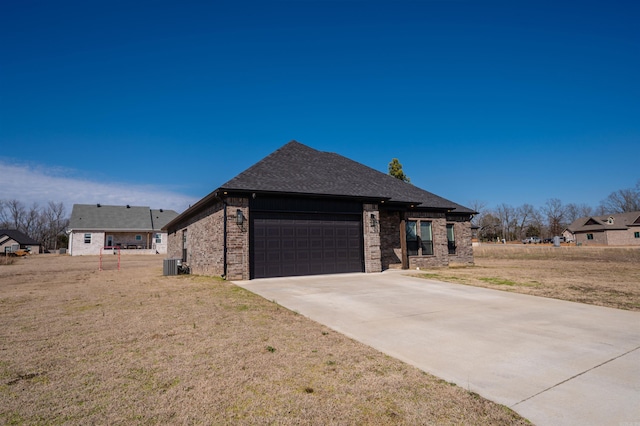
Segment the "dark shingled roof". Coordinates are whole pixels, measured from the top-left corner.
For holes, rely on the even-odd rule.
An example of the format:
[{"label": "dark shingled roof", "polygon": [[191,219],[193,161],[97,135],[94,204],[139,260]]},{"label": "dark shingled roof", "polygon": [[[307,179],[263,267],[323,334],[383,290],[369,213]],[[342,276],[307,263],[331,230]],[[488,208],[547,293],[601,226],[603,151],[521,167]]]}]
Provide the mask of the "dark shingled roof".
[{"label": "dark shingled roof", "polygon": [[22,245],[41,245],[39,243],[20,231],[12,229],[0,229],[0,241],[4,240],[3,236],[9,237],[11,239]]},{"label": "dark shingled roof", "polygon": [[219,190],[238,191],[247,191],[354,197],[384,200],[412,204],[426,208],[454,210],[463,213],[474,213],[474,211],[458,204],[342,156],[334,153],[319,151],[295,141],[291,141],[221,186]]}]

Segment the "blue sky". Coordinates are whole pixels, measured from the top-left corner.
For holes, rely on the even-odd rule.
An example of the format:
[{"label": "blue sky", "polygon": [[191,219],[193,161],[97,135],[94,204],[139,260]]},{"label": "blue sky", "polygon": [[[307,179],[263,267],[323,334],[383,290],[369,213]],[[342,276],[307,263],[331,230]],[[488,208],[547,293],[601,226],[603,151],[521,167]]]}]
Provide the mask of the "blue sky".
[{"label": "blue sky", "polygon": [[88,1],[33,2],[21,0],[0,5],[0,190],[0,199],[17,198],[33,202],[131,204],[182,210],[293,138],[318,150],[333,151],[386,173],[389,160],[398,157],[413,184],[464,205],[480,199],[490,207],[503,203],[542,205],[549,198],[595,206],[614,190],[633,187],[640,178],[640,1],[368,1],[362,0],[232,1]]}]

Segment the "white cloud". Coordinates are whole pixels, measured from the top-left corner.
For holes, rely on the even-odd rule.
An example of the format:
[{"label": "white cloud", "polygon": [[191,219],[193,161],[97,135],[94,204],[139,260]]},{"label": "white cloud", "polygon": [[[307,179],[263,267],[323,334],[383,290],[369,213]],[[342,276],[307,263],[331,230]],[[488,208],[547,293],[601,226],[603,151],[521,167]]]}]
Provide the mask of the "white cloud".
[{"label": "white cloud", "polygon": [[138,185],[119,183],[108,183],[98,182],[60,175],[66,171],[59,169],[46,169],[40,166],[18,165],[8,164],[0,161],[0,198],[5,200],[16,199],[21,201],[27,206],[37,203],[44,206],[48,201],[63,202],[69,214],[73,204],[87,204],[100,203],[106,205],[123,205],[148,206],[152,208],[172,209],[182,213],[189,205],[195,203],[197,199],[150,185]]}]

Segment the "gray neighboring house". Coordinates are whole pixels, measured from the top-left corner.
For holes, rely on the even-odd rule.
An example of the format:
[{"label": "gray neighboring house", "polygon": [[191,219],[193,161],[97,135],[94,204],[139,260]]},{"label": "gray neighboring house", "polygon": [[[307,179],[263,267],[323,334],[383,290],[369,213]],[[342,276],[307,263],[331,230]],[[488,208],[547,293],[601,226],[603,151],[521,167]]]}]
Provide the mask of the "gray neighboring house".
[{"label": "gray neighboring house", "polygon": [[148,207],[132,206],[116,206],[96,204],[74,204],[68,229],[69,239],[69,255],[98,255],[105,249],[120,248],[122,253],[149,254],[167,254],[167,234],[161,228],[179,215],[174,210],[152,209]]},{"label": "gray neighboring house", "polygon": [[41,244],[31,238],[22,232],[17,230],[7,229],[2,229],[0,232],[0,253],[6,254],[14,252],[20,249],[28,250],[30,254],[39,254],[41,250]]},{"label": "gray neighboring house", "polygon": [[195,274],[224,276],[229,279],[240,279],[353,272],[378,272],[390,268],[410,269],[473,263],[471,220],[474,211],[335,153],[317,151],[296,141],[291,141],[212,192],[163,227],[169,234],[169,257],[183,259]]},{"label": "gray neighboring house", "polygon": [[581,245],[640,246],[640,211],[622,213],[599,216],[584,217],[576,220],[562,233],[566,241],[571,241]]}]

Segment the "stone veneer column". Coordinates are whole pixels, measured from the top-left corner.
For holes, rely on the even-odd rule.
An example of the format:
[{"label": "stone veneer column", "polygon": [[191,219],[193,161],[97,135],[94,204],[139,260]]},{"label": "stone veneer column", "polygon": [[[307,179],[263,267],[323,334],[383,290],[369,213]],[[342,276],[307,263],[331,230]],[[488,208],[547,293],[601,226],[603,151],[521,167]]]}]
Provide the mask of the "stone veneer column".
[{"label": "stone veneer column", "polygon": [[[249,199],[245,197],[229,197],[227,200],[227,274],[226,279],[231,280],[248,280],[250,277],[249,262]],[[242,226],[238,225],[236,221],[238,209],[242,211],[244,218]]]},{"label": "stone veneer column", "polygon": [[[363,204],[363,228],[364,254],[365,272],[369,273],[382,271],[380,239],[380,214],[377,204]],[[372,215],[374,219],[372,227]]]}]

